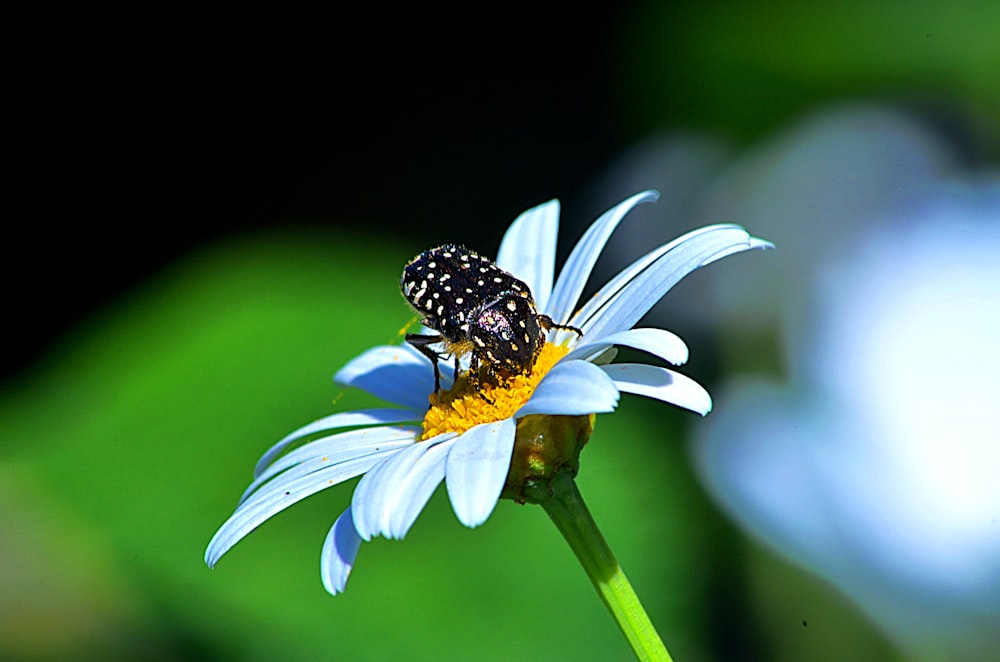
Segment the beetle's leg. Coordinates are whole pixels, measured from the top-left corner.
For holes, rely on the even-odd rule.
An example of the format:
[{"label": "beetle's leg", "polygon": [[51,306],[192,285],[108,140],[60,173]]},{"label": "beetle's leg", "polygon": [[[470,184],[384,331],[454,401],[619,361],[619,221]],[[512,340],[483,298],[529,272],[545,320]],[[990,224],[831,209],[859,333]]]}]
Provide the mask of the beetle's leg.
[{"label": "beetle's leg", "polygon": [[438,343],[443,340],[442,336],[438,334],[406,334],[405,340],[430,360],[433,366],[435,383],[434,389],[434,393],[440,392],[440,370],[438,365],[438,361],[443,355],[429,346]]},{"label": "beetle's leg", "polygon": [[486,396],[481,390],[482,380],[480,377],[480,371],[481,367],[478,355],[473,351],[470,361],[470,366],[469,375],[470,383],[479,397],[491,405],[495,402]]},{"label": "beetle's leg", "polygon": [[578,337],[582,337],[583,333],[579,328],[570,325],[566,325],[555,323],[549,316],[542,314],[538,314],[538,321],[540,326],[547,331],[549,330],[556,329],[571,331],[575,333]]}]

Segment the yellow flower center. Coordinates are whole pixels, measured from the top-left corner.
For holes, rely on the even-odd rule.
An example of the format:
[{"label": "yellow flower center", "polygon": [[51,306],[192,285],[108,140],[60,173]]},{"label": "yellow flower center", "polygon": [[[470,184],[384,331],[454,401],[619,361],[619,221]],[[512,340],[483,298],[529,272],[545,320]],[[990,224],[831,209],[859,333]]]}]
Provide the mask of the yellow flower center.
[{"label": "yellow flower center", "polygon": [[456,432],[460,434],[479,424],[495,422],[510,417],[528,401],[541,379],[569,350],[565,346],[545,343],[530,374],[516,375],[500,386],[484,384],[476,391],[466,374],[461,375],[450,390],[430,394],[429,399],[431,406],[424,418],[422,440],[431,438],[445,432]]}]

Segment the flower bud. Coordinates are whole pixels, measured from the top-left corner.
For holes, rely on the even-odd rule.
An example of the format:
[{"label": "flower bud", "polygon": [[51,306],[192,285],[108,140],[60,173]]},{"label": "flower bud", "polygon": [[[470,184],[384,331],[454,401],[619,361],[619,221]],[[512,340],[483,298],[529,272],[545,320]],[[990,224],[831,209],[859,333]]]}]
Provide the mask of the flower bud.
[{"label": "flower bud", "polygon": [[510,467],[501,497],[511,499],[519,503],[538,502],[537,498],[531,496],[537,489],[545,487],[555,474],[561,470],[569,470],[574,477],[578,470],[580,452],[592,434],[595,416],[591,414],[580,416],[542,415],[530,415],[517,420],[516,438]]}]

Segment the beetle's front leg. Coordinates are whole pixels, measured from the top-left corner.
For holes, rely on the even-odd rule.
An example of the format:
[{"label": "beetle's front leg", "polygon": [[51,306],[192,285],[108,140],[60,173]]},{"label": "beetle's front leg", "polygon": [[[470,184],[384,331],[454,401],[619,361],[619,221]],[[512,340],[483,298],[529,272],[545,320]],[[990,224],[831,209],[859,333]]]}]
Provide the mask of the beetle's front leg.
[{"label": "beetle's front leg", "polygon": [[440,391],[440,370],[437,362],[443,355],[429,346],[443,341],[443,337],[438,334],[406,334],[405,341],[412,345],[416,349],[430,360],[433,366],[435,383],[434,388],[435,394]]},{"label": "beetle's front leg", "polygon": [[547,315],[539,314],[538,319],[539,324],[543,329],[547,331],[555,329],[570,331],[574,332],[578,337],[582,337],[583,333],[579,328],[569,325],[558,324]]}]

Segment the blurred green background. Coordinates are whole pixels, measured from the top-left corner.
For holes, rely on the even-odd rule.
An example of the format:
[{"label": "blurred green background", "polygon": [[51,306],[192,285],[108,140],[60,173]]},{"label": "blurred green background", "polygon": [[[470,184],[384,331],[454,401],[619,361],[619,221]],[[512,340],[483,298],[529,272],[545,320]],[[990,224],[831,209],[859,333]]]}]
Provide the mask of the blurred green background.
[{"label": "blurred green background", "polygon": [[[997,3],[815,3],[800,7],[761,0],[746,3],[634,2],[586,18],[528,8],[458,30],[359,21],[323,23],[324,33],[303,32],[309,21],[234,27],[223,17],[173,17],[104,39],[56,34],[38,77],[25,76],[20,112],[33,118],[16,182],[33,204],[21,223],[27,238],[5,264],[10,313],[0,415],[0,659],[630,659],[627,648],[572,556],[540,509],[502,502],[483,528],[462,528],[440,489],[403,542],[376,541],[363,547],[346,594],[332,599],[319,584],[318,559],[324,534],[350,498],[353,482],[314,496],[262,526],[210,571],[201,562],[206,543],[235,505],[261,452],[287,431],[333,410],[373,403],[330,384],[332,372],[370,345],[394,341],[411,317],[396,289],[401,265],[416,252],[444,241],[460,241],[493,253],[503,229],[521,210],[555,196],[564,201],[563,256],[582,227],[588,185],[619,152],[654,130],[681,128],[707,129],[747,144],[811,108],[847,97],[905,103],[936,118],[967,111],[995,124],[1000,114]],[[897,654],[838,594],[742,537],[710,504],[689,469],[683,435],[698,417],[628,396],[616,414],[602,417],[582,459],[580,489],[676,659],[887,659]],[[724,348],[692,342],[694,354],[724,353]],[[690,373],[710,386],[714,373]],[[741,368],[707,361],[721,372]]]}]

